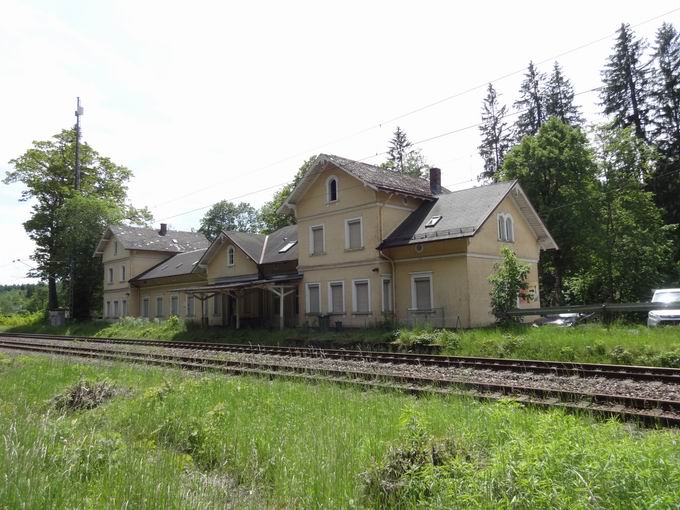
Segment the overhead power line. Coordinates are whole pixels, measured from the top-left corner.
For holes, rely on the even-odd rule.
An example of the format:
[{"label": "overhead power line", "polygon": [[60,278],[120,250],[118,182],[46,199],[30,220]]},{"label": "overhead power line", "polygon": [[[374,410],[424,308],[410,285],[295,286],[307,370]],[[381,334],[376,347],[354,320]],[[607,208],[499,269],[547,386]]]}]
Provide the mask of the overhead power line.
[{"label": "overhead power line", "polygon": [[[496,83],[526,71],[526,67],[523,67],[463,90],[416,108],[358,130],[354,132],[299,152],[245,172],[241,175],[247,174],[251,175],[296,158],[308,156],[321,148],[341,142],[382,127],[415,114],[468,94],[485,87],[490,83]],[[617,32],[614,31],[588,42],[571,48],[552,56],[536,62],[537,66],[550,62],[562,57],[587,48],[610,39]],[[215,184],[189,192],[168,200],[155,204],[152,208],[159,207],[213,188]],[[630,26],[636,28],[680,11],[680,7],[671,10],[636,23]],[[227,182],[223,180],[218,182]]]}]

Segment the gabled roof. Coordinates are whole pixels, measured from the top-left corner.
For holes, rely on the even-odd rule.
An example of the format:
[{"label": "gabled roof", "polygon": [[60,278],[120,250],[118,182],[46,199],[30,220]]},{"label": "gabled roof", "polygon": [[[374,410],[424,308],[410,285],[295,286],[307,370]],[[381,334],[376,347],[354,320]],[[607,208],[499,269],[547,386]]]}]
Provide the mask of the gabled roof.
[{"label": "gabled roof", "polygon": [[197,266],[206,249],[201,249],[175,255],[131,279],[130,281],[136,281],[156,278],[176,276],[191,274]]},{"label": "gabled roof", "polygon": [[192,232],[169,230],[165,235],[161,235],[158,230],[151,228],[120,225],[115,225],[108,227],[98,244],[94,256],[101,256],[108,241],[115,236],[125,250],[142,250],[160,252],[179,253],[208,248],[210,243],[201,232]]},{"label": "gabled roof", "polygon": [[[436,201],[424,203],[403,221],[381,244],[379,249],[440,240],[474,236],[503,199],[511,193],[519,208],[536,235],[542,249],[557,249],[557,245],[531,204],[517,181],[508,181],[451,192],[438,196]],[[434,227],[428,228],[426,225],[433,216],[442,216]]]},{"label": "gabled roof", "polygon": [[[429,180],[405,175],[376,166],[332,155],[321,154],[314,161],[309,170],[291,193],[278,211],[282,213],[294,207],[313,183],[321,172],[330,165],[354,177],[373,189],[388,192],[430,200],[435,198],[430,189]],[[445,193],[449,191],[445,189],[441,190]]]},{"label": "gabled roof", "polygon": [[[220,234],[205,252],[200,261],[200,265],[209,264],[222,245],[230,242],[239,247],[256,265],[296,260],[298,256],[297,238],[297,225],[292,225],[280,229],[268,235],[230,231],[225,231]],[[287,243],[296,243],[283,253],[278,253]]]}]

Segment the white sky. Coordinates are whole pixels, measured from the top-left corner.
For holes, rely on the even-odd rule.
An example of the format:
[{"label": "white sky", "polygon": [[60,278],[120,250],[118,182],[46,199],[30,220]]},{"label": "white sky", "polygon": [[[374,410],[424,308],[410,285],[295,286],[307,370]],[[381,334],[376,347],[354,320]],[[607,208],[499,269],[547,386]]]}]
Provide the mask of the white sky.
[{"label": "white sky", "polygon": [[[135,206],[150,206],[158,224],[162,219],[176,229],[196,228],[208,205],[222,199],[245,200],[257,207],[270,198],[277,186],[291,179],[305,158],[320,151],[359,160],[384,151],[395,126],[400,125],[414,142],[478,123],[486,83],[524,68],[531,58],[547,73],[555,56],[605,37],[602,41],[558,58],[578,93],[600,85],[599,73],[613,43],[613,33],[623,21],[636,24],[670,11],[676,11],[635,28],[639,35],[651,37],[664,19],[680,27],[680,5],[671,1],[474,2],[399,1],[287,2],[67,2],[1,0],[0,9],[0,176],[10,169],[7,162],[29,148],[32,140],[44,140],[74,123],[75,97],[79,95],[84,105],[83,136],[97,151],[134,170],[129,195]],[[28,268],[13,259],[29,260],[33,247],[21,225],[30,215],[30,205],[16,202],[22,187],[0,185],[0,283],[21,283]],[[419,145],[430,164],[441,167],[443,183],[453,188],[471,187],[483,164],[477,154],[478,130],[474,127]],[[513,103],[522,76],[521,72],[494,83],[505,102]],[[597,121],[596,93],[586,93],[577,97],[589,122]],[[394,118],[479,85],[477,89],[398,120]],[[383,155],[366,161],[379,164]],[[198,212],[175,216],[200,207]]]}]

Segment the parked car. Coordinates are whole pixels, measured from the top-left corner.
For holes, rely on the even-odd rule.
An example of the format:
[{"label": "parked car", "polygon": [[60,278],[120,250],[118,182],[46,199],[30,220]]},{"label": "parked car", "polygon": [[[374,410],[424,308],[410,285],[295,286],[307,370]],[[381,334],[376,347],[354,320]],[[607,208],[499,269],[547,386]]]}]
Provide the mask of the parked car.
[{"label": "parked car", "polygon": [[561,314],[545,316],[535,321],[532,325],[535,327],[549,325],[563,327],[570,327],[585,321],[593,317],[593,313],[585,314],[587,313],[563,313]]},{"label": "parked car", "polygon": [[663,309],[650,311],[648,315],[647,324],[650,327],[655,327],[661,325],[680,325],[680,288],[676,288],[674,289],[660,289],[655,291],[652,299],[652,303],[678,303],[678,307],[671,309]]}]

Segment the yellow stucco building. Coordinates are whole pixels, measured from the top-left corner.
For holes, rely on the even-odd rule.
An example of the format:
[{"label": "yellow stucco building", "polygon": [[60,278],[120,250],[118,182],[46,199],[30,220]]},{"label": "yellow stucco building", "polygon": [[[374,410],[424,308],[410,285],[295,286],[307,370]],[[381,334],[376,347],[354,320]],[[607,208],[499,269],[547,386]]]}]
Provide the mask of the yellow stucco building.
[{"label": "yellow stucco building", "polygon": [[268,235],[224,231],[212,244],[198,233],[114,226],[107,229],[96,251],[104,263],[104,316],[113,319],[126,315],[160,318],[176,315],[214,325],[241,327],[245,325],[288,327],[324,323],[332,326],[367,327],[389,322],[412,325],[427,323],[437,327],[474,327],[492,324],[488,280],[505,244],[530,266],[529,287],[519,306],[540,306],[537,266],[540,250],[558,248],[518,183],[510,181],[451,192],[441,186],[441,170],[432,168],[428,179],[405,176],[370,165],[330,155],[320,155],[283,205],[280,214],[294,214],[297,223]]}]

